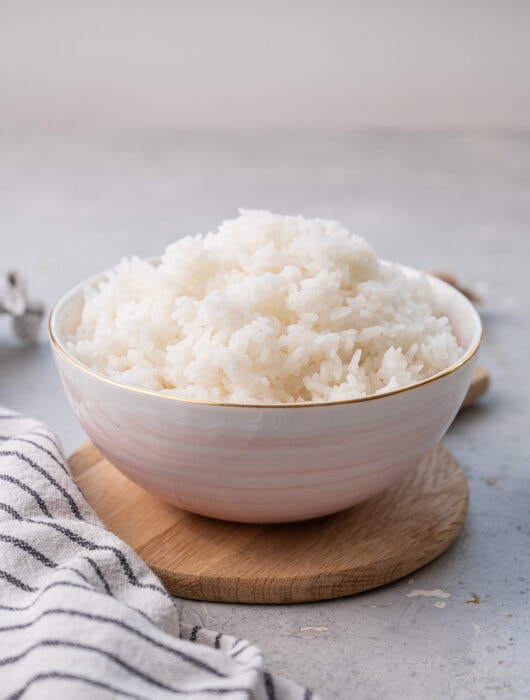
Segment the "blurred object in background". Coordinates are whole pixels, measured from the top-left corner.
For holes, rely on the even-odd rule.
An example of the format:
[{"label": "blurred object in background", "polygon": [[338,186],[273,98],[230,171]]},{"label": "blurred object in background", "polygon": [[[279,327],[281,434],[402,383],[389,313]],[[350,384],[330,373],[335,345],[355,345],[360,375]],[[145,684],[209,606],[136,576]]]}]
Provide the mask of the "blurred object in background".
[{"label": "blurred object in background", "polygon": [[25,343],[32,344],[37,342],[44,314],[44,306],[41,302],[28,300],[25,281],[17,271],[9,271],[5,277],[4,283],[0,287],[0,314],[8,314],[12,319],[13,329],[16,336]]}]

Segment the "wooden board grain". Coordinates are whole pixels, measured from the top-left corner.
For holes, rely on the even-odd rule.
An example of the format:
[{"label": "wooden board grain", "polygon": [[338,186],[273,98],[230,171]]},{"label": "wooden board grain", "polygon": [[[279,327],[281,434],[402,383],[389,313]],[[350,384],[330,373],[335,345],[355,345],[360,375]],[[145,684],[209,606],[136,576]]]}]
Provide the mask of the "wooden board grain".
[{"label": "wooden board grain", "polygon": [[304,522],[279,525],[253,525],[229,523],[188,513],[161,501],[131,482],[106,461],[91,443],[86,443],[71,458],[70,467],[86,497],[105,524],[135,550],[162,580],[170,592],[178,596],[199,600],[250,603],[290,603],[328,599],[365,591],[399,579],[436,558],[453,542],[465,520],[468,504],[468,487],[465,475],[453,456],[441,445],[436,446],[415,469],[382,494],[360,505],[335,515]]}]

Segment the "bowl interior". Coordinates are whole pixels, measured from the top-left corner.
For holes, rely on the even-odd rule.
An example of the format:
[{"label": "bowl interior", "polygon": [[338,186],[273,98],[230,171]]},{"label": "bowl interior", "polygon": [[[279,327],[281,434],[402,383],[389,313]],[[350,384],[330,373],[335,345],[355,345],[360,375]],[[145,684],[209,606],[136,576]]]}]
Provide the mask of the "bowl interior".
[{"label": "bowl interior", "polygon": [[445,314],[449,319],[454,333],[465,354],[465,358],[476,351],[482,335],[482,324],[478,313],[473,305],[463,294],[447,283],[437,278],[429,276],[429,282],[434,292],[436,301],[435,312]]},{"label": "bowl interior", "polygon": [[84,300],[83,294],[84,284],[80,287],[76,287],[65,295],[52,310],[50,318],[50,334],[54,340],[58,343],[63,351],[70,354],[67,350],[66,343],[66,339],[74,333],[80,321]]}]

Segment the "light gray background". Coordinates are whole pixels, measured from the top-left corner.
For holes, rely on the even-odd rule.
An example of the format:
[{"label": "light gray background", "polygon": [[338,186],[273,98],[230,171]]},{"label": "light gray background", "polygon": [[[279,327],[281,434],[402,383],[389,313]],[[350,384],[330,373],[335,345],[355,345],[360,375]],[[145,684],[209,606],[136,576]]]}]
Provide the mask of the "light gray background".
[{"label": "light gray background", "polygon": [[[530,506],[528,382],[530,217],[530,3],[520,0],[373,0],[275,0],[265,3],[252,0],[0,0],[0,274],[15,266],[27,276],[30,294],[51,304],[73,284],[116,263],[123,255],[153,256],[181,235],[212,229],[243,206],[338,219],[370,241],[381,256],[421,268],[449,270],[483,296],[484,341],[480,361],[492,374],[492,389],[486,398],[455,421],[444,441],[466,470],[471,490],[470,512],[461,536],[444,556],[407,579],[368,594],[310,605],[261,607],[184,602],[186,619],[260,643],[273,670],[321,690],[324,697],[338,700],[530,698],[530,584]],[[0,316],[0,403],[51,422],[70,454],[85,438],[62,394],[44,331],[37,347],[22,347],[14,340],[8,320]],[[438,589],[450,597],[407,597],[412,591]]]},{"label": "light gray background", "polygon": [[530,41],[530,2],[522,0],[225,0],[0,0],[0,123],[61,128],[75,127],[252,129],[259,128],[411,128],[524,129],[530,125]]},{"label": "light gray background", "polygon": [[[273,670],[321,690],[325,698],[376,700],[388,698],[473,700],[530,698],[529,641],[530,505],[528,375],[529,313],[530,139],[521,137],[327,135],[224,136],[159,134],[58,136],[4,131],[0,138],[0,269],[15,265],[27,275],[31,295],[51,303],[76,282],[116,263],[122,255],[156,255],[179,236],[215,228],[223,218],[233,216],[239,206],[268,208],[276,211],[337,218],[373,243],[380,256],[428,269],[449,270],[482,295],[485,335],[480,361],[492,374],[492,390],[481,403],[456,419],[444,441],[461,463],[470,481],[470,512],[462,534],[446,554],[408,579],[363,595],[316,604],[281,607],[183,603],[186,619],[260,643]],[[37,347],[23,348],[14,341],[6,319],[0,319],[0,402],[53,424],[69,453],[85,439],[59,386],[45,334]],[[408,592],[441,589],[449,598],[408,597]]]}]

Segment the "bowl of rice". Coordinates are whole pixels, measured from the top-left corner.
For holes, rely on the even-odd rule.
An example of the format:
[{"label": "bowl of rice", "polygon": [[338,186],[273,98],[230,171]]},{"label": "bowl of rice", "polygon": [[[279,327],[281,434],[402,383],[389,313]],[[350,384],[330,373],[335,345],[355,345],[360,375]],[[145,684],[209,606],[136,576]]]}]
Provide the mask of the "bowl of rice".
[{"label": "bowl of rice", "polygon": [[49,330],[55,362],[68,399],[84,430],[109,462],[142,487],[184,510],[229,521],[265,523],[294,521],[328,515],[350,507],[382,491],[416,465],[443,436],[456,415],[470,384],[482,335],[481,321],[471,302],[454,287],[423,272],[379,259],[369,244],[334,221],[243,210],[237,218],[223,222],[216,232],[180,238],[157,260],[124,259],[114,268],[79,285],[60,298],[50,314]]}]

